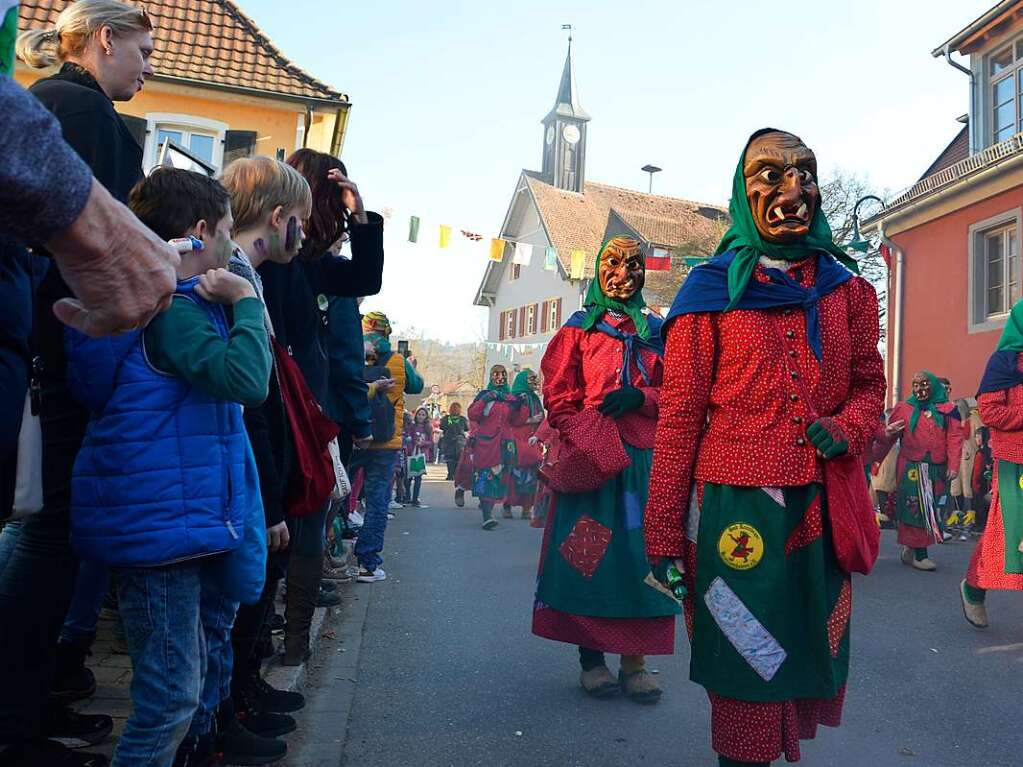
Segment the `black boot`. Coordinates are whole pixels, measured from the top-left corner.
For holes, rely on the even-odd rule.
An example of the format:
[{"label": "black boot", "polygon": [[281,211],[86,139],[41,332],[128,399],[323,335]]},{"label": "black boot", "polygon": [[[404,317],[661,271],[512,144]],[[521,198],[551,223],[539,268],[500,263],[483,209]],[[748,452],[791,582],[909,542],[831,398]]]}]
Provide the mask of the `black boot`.
[{"label": "black boot", "polygon": [[50,698],[43,707],[42,718],[42,730],[45,737],[58,741],[70,748],[80,748],[101,743],[112,732],[113,724],[111,716],[98,714],[94,715],[79,714],[55,698]]},{"label": "black boot", "polygon": [[313,556],[297,556],[292,554],[288,567],[287,580],[285,647],[284,665],[293,666],[301,665],[310,655],[310,631],[313,614],[320,596],[319,586],[322,575],[322,554],[318,552]]},{"label": "black boot", "polygon": [[93,754],[70,750],[66,746],[51,740],[41,738],[14,744],[0,752],[0,767],[107,767],[109,761],[105,755]]},{"label": "black boot", "polygon": [[172,767],[216,767],[216,752],[214,746],[214,734],[211,732],[201,736],[189,735],[183,740],[177,749]]},{"label": "black boot", "polygon": [[230,698],[221,703],[217,710],[215,749],[220,755],[221,763],[227,765],[260,765],[271,764],[283,759],[287,752],[287,744],[282,740],[260,736],[253,733],[240,723],[236,717],[233,702]]},{"label": "black boot", "polygon": [[95,693],[96,681],[93,672],[85,666],[85,658],[91,654],[91,647],[95,638],[94,634],[69,643],[58,642],[56,646],[54,680],[51,694],[66,702],[78,701],[89,697]]}]

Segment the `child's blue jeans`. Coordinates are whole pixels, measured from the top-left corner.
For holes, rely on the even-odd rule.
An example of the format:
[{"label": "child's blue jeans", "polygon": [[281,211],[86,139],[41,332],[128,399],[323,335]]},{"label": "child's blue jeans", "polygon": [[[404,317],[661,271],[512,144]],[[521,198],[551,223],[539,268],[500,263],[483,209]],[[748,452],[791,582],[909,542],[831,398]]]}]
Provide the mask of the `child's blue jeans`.
[{"label": "child's blue jeans", "polygon": [[215,708],[229,692],[232,661],[229,636],[238,604],[224,599],[214,584],[204,577],[206,558],[161,567],[117,569],[120,611],[133,668],[131,695],[133,708],[114,754],[113,767],[168,767],[172,762],[178,745],[189,731],[198,734],[208,731]]}]

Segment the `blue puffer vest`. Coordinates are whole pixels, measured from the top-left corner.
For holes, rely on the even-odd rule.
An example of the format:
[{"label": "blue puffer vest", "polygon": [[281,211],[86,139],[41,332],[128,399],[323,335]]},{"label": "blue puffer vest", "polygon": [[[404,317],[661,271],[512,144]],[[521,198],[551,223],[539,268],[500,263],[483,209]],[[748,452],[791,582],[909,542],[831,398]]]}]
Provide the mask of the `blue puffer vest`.
[{"label": "blue puffer vest", "polygon": [[[218,400],[180,378],[154,370],[145,356],[144,331],[103,339],[88,339],[76,333],[68,337],[68,380],[72,391],[94,414],[74,467],[72,486],[72,541],[81,557],[116,566],[153,566],[235,549],[241,544],[247,520],[256,506],[263,514],[240,404]],[[178,283],[177,293],[204,308],[219,333],[227,339],[229,328],[223,308],[195,294],[195,278]]]}]

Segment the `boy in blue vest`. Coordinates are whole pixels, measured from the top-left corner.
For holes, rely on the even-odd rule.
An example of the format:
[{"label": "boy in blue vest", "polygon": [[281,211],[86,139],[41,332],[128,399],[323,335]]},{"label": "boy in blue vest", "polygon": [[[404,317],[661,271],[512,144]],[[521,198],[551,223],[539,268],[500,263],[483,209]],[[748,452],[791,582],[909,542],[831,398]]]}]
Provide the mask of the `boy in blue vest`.
[{"label": "boy in blue vest", "polygon": [[242,406],[257,406],[266,398],[271,364],[262,306],[249,282],[225,270],[233,250],[230,234],[233,221],[227,192],[217,181],[197,173],[163,167],[135,186],[128,203],[142,221],[164,239],[193,237],[197,246],[182,258],[173,305],[143,329],[105,339],[70,338],[68,377],[76,394],[94,413],[75,465],[72,488],[72,540],[81,558],[109,564],[117,574],[121,615],[133,665],[132,711],[114,754],[115,767],[170,767],[180,744],[179,763],[192,764],[189,754],[211,736],[214,713],[223,728],[239,728],[232,711],[222,719],[216,707],[229,695],[231,671],[230,632],[239,603],[257,600],[262,589],[266,554],[266,533],[255,465],[242,418]]}]

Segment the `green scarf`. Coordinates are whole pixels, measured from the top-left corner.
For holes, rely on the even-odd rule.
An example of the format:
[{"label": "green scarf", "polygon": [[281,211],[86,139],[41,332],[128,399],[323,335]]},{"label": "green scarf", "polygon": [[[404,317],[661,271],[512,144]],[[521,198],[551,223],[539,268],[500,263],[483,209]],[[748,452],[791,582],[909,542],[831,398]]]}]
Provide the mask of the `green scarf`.
[{"label": "green scarf", "polygon": [[997,345],[996,351],[1007,351],[1023,352],[1023,301],[1019,301],[1014,304],[1004,327],[1003,332]]},{"label": "green scarf", "polygon": [[910,433],[914,432],[922,412],[929,411],[939,427],[944,428],[945,423],[943,414],[938,410],[937,405],[948,403],[947,393],[943,384],[930,371],[923,371],[930,381],[932,390],[931,398],[926,402],[920,403],[913,394],[907,399],[907,403],[914,409],[910,419],[909,427]]},{"label": "green scarf", "polygon": [[528,377],[533,374],[533,370],[525,369],[517,374],[511,389],[511,393],[523,396],[529,407],[530,411],[530,415],[534,415],[542,410],[542,403],[537,393],[528,385]]},{"label": "green scarf", "polygon": [[825,251],[831,254],[854,273],[859,275],[859,269],[855,261],[833,242],[833,236],[825,215],[819,205],[816,210],[807,235],[797,244],[783,245],[764,241],[755,225],[746,194],[744,168],[746,152],[753,140],[766,133],[781,132],[767,127],[756,132],[749,139],[740,156],[734,175],[729,211],[732,222],[715,251],[715,256],[730,250],[738,250],[728,269],[728,290],[730,302],[725,311],[733,309],[742,297],[761,255],[772,259],[796,262],[808,257],[815,251]]},{"label": "green scarf", "polygon": [[642,292],[638,290],[625,302],[607,297],[600,288],[599,273],[602,257],[611,239],[604,242],[596,260],[594,277],[590,284],[584,303],[584,307],[586,314],[582,322],[582,330],[588,331],[595,327],[606,311],[614,311],[629,316],[633,320],[638,335],[644,340],[649,340],[650,334],[647,319],[641,310],[647,306],[642,296]]}]

